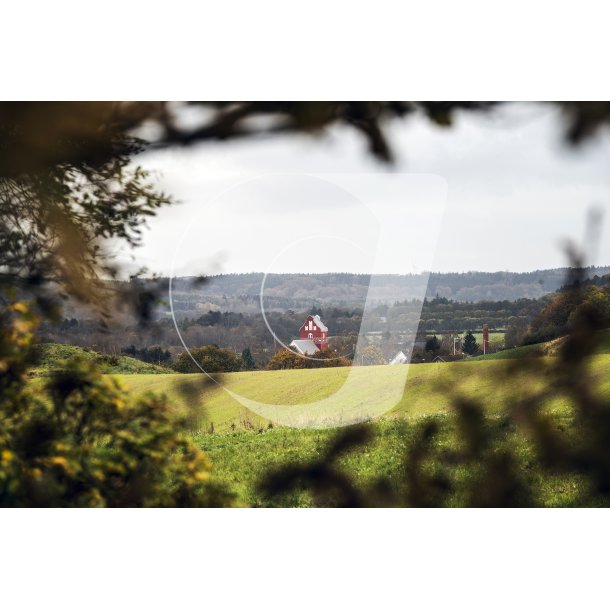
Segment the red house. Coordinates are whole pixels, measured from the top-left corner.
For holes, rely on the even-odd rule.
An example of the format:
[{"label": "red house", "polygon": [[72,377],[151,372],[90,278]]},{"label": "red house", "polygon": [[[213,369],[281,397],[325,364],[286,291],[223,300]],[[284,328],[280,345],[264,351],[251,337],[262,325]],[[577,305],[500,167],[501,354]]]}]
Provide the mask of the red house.
[{"label": "red house", "polygon": [[320,350],[324,350],[328,348],[328,329],[320,319],[319,315],[314,315],[316,316],[309,315],[299,331],[301,340],[311,340]]}]

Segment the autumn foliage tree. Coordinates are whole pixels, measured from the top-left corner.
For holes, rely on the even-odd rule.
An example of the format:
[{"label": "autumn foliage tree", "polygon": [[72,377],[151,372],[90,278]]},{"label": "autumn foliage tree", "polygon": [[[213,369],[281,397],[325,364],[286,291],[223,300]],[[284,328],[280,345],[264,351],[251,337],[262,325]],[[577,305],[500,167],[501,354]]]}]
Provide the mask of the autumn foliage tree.
[{"label": "autumn foliage tree", "polygon": [[337,367],[350,366],[352,362],[344,357],[340,356],[333,350],[324,350],[317,352],[309,357],[302,356],[290,350],[285,349],[276,353],[266,367],[270,370],[295,369],[307,369]]},{"label": "autumn foliage tree", "polygon": [[207,373],[230,372],[238,372],[242,367],[243,362],[241,356],[235,354],[229,350],[220,348],[215,345],[210,345],[198,348],[194,348],[181,354],[177,359],[173,369],[181,373],[201,373],[202,369]]},{"label": "autumn foliage tree", "polygon": [[587,313],[595,316],[601,329],[610,327],[610,284],[603,287],[589,286],[582,288],[568,286],[553,297],[533,322],[523,341],[526,344],[538,343],[551,340],[568,334],[575,326],[575,320]]}]

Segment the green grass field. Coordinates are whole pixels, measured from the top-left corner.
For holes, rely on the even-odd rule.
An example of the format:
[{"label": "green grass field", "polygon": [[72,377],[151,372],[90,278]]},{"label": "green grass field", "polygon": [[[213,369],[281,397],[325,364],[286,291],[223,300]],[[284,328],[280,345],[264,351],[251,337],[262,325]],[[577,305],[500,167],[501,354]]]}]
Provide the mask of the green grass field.
[{"label": "green grass field", "polygon": [[[526,357],[549,356],[555,355],[563,344],[565,338],[560,338],[548,342],[529,345],[503,350],[493,353],[477,356],[469,359],[470,361],[477,360],[495,360],[518,359]],[[595,353],[600,355],[605,354],[610,354],[610,332],[606,330],[598,333],[596,341]]]},{"label": "green grass field", "polygon": [[[349,368],[319,369],[230,373],[217,377],[219,385],[210,382],[202,375],[159,374],[149,375],[119,375],[115,376],[135,395],[151,391],[166,394],[175,405],[198,410],[197,432],[208,432],[212,427],[216,433],[240,430],[257,430],[267,427],[268,421],[249,411],[227,393],[223,388],[260,402],[291,404],[307,403],[328,396],[339,389],[347,377]],[[493,413],[500,411],[523,383],[530,380],[504,376],[508,362],[501,360],[472,360],[435,364],[419,364],[410,366],[404,393],[397,405],[384,415],[385,419],[414,419],[425,416],[449,413],[453,398],[460,394],[481,399]],[[392,377],[401,373],[401,367],[376,366],[358,368],[363,381],[382,402],[386,397],[386,392]],[[610,392],[610,356],[602,355],[593,359],[593,372],[601,378],[604,390]]]},{"label": "green grass field", "polygon": [[538,356],[542,354],[540,344],[534,344],[500,351],[484,355],[476,356],[470,359],[471,361],[490,360],[504,360],[517,359],[530,356]]},{"label": "green grass field", "polygon": [[[274,498],[268,498],[259,489],[260,482],[269,472],[291,463],[309,462],[320,458],[336,432],[332,430],[276,429],[259,432],[239,432],[220,434],[196,434],[195,439],[211,460],[215,478],[229,487],[236,494],[237,506],[252,506],[309,507],[314,505],[312,496],[306,491],[295,490]],[[417,425],[425,420],[406,422],[395,420],[379,420],[372,425],[374,436],[370,443],[343,456],[338,462],[339,467],[361,488],[383,477],[399,493],[406,489],[404,472],[406,449],[417,432]],[[551,507],[569,507],[580,506],[578,498],[586,483],[577,476],[550,476],[541,474],[533,447],[522,437],[516,442],[512,440],[512,446],[525,477],[537,491],[536,505]],[[452,440],[456,438],[456,424],[451,416],[429,416],[441,424],[441,433],[437,442],[446,448],[453,447]],[[562,427],[569,426],[569,417],[564,415],[557,418],[556,425]],[[464,506],[464,500],[456,496],[449,506]]]},{"label": "green grass field", "polygon": [[[312,499],[307,492],[293,492],[271,501],[259,492],[258,485],[262,476],[270,470],[292,461],[300,463],[319,457],[336,431],[268,427],[268,422],[245,409],[220,387],[202,381],[197,375],[120,375],[121,381],[136,394],[148,391],[164,392],[175,404],[200,408],[193,435],[213,463],[215,476],[237,494],[237,504],[252,506],[311,506]],[[427,418],[439,419],[449,431],[456,425],[451,413],[453,399],[458,395],[479,398],[493,417],[524,388],[531,389],[536,382],[524,371],[521,378],[506,374],[511,363],[506,360],[469,361],[451,363],[411,365],[403,397],[396,407],[374,422],[375,440],[363,450],[355,451],[342,458],[342,465],[360,485],[384,476],[398,490],[403,484],[403,461],[405,447],[417,424]],[[346,379],[347,369],[316,369],[310,370],[237,373],[223,375],[220,381],[233,391],[271,402],[309,402],[337,390]],[[518,448],[518,455],[527,476],[533,479],[539,494],[537,504],[548,506],[573,506],[584,482],[575,477],[541,476],[532,447],[523,439]],[[398,373],[397,367],[380,366],[360,369],[382,398],[389,379]],[[593,357],[591,369],[600,382],[603,394],[610,397],[610,355]],[[571,424],[568,402],[554,401],[552,408],[557,426],[567,427]]]}]

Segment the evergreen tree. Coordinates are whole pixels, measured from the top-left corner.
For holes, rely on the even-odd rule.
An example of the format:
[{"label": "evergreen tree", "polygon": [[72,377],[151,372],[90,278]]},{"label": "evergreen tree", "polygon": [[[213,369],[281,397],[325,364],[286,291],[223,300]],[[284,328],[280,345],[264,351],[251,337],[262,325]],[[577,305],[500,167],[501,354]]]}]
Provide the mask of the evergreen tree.
[{"label": "evergreen tree", "polygon": [[252,355],[250,348],[248,347],[242,351],[242,355],[241,356],[243,364],[243,368],[247,370],[252,370],[256,368],[256,364]]},{"label": "evergreen tree", "polygon": [[465,354],[474,355],[478,351],[479,347],[473,334],[471,331],[468,331],[465,336],[463,343],[463,350]]},{"label": "evergreen tree", "polygon": [[425,351],[428,352],[434,352],[439,350],[441,346],[441,344],[438,338],[437,338],[435,334],[434,336],[428,339],[427,340],[425,346]]}]

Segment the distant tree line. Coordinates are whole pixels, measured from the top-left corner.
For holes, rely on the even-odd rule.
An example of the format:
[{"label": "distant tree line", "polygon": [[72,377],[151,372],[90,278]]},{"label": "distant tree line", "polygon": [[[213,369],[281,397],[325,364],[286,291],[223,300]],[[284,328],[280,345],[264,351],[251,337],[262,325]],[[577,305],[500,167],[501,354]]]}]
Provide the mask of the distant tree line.
[{"label": "distant tree line", "polygon": [[[443,297],[459,302],[504,301],[517,301],[521,299],[536,299],[562,288],[568,269],[558,268],[521,273],[507,272],[428,273],[399,275],[391,274],[375,275],[376,290],[380,290],[378,301],[391,306],[398,290],[403,291],[406,287],[414,294],[423,294],[429,299]],[[315,307],[327,308],[334,305],[349,308],[361,308],[367,295],[370,281],[370,274],[329,273],[325,274],[271,274],[266,277],[264,300],[266,310],[272,311],[303,310]],[[243,313],[256,313],[260,308],[260,291],[263,273],[219,275],[207,278],[203,285],[193,284],[193,278],[174,278],[173,283],[173,307],[178,316],[196,317],[202,304],[207,304],[208,308]],[[600,277],[610,272],[610,267],[588,267],[582,271],[587,278]]]},{"label": "distant tree line", "polygon": [[125,348],[122,349],[122,353],[149,363],[160,364],[168,363],[171,359],[171,353],[167,350],[158,345],[138,349],[133,344]]}]

